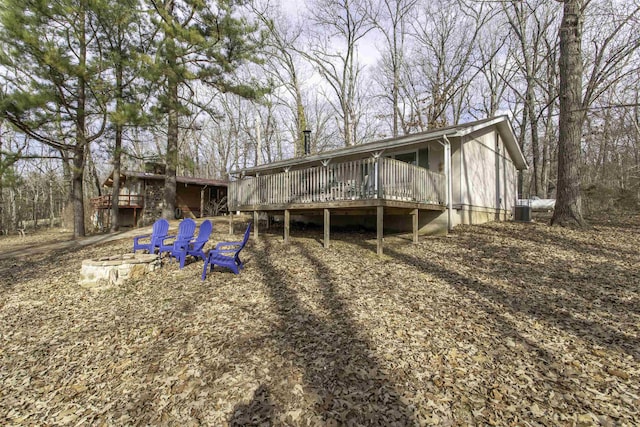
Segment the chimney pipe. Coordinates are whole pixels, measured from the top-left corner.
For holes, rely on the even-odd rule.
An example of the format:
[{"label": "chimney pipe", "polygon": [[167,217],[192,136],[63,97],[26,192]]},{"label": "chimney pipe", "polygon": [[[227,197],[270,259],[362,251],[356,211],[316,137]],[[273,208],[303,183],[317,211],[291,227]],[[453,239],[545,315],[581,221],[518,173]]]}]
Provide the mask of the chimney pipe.
[{"label": "chimney pipe", "polygon": [[306,129],[306,130],[303,131],[304,137],[304,153],[305,155],[309,155],[310,153],[310,140],[311,130]]}]

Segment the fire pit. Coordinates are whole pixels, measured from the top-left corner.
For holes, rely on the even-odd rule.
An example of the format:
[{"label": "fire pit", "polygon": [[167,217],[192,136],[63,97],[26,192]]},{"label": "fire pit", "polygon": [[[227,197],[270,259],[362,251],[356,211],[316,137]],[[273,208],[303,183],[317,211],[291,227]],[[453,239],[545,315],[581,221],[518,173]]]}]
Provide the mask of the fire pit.
[{"label": "fire pit", "polygon": [[84,260],[81,267],[79,283],[82,287],[93,289],[101,289],[108,288],[115,285],[121,285],[127,280],[140,278],[148,272],[153,271],[160,266],[160,261],[158,255],[152,254],[131,254],[116,255],[94,259]]}]

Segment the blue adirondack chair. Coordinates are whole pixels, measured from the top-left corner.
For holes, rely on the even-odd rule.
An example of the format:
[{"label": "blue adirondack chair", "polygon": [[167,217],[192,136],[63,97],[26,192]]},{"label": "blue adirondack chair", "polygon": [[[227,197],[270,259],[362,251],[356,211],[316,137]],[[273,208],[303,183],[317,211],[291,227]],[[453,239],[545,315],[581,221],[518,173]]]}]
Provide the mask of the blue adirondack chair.
[{"label": "blue adirondack chair", "polygon": [[231,269],[235,274],[239,274],[239,270],[243,268],[244,265],[239,256],[239,254],[245,246],[250,236],[251,224],[249,222],[242,241],[232,242],[221,242],[217,244],[215,248],[209,251],[205,260],[202,276],[203,281],[206,279],[207,269],[210,265],[210,271],[213,271],[214,265],[217,265]]},{"label": "blue adirondack chair", "polygon": [[175,244],[182,244],[186,245],[193,237],[195,232],[196,224],[194,220],[190,218],[185,218],[187,219],[182,220],[178,226],[178,234],[176,235],[167,236],[163,239],[159,249],[159,253],[161,256],[163,252],[169,252],[173,249]]},{"label": "blue adirondack chair", "polygon": [[[135,236],[134,239],[133,250],[134,254],[138,250],[146,250],[150,253],[155,253],[156,249],[160,247],[162,240],[167,236],[169,228],[169,222],[165,219],[158,219],[153,225],[152,232],[151,234]],[[149,239],[149,242],[140,242],[141,238],[143,240]]]},{"label": "blue adirondack chair", "polygon": [[175,242],[173,248],[170,252],[170,256],[179,261],[181,270],[184,266],[187,256],[191,256],[204,259],[206,255],[203,250],[204,246],[208,241],[212,231],[213,226],[210,220],[206,220],[199,226],[198,237],[185,244],[181,242]]}]

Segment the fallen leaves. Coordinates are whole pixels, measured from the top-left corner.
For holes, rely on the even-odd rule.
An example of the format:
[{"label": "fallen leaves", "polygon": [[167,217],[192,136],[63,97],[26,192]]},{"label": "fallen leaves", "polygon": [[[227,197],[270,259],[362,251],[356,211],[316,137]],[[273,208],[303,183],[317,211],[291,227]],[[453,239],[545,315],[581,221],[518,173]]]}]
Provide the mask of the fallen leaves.
[{"label": "fallen leaves", "polygon": [[[181,270],[171,263],[144,278],[103,292],[90,292],[76,286],[81,260],[130,251],[130,240],[48,253],[47,268],[22,259],[0,258],[1,277],[0,296],[0,424],[145,425],[461,425],[631,425],[640,423],[640,280],[638,275],[640,218],[634,216],[614,227],[606,224],[585,232],[528,224],[503,223],[459,227],[449,238],[426,238],[414,246],[405,237],[385,236],[385,256],[374,257],[375,235],[332,232],[332,248],[325,249],[317,242],[322,230],[292,230],[292,244],[282,245],[280,231],[260,230],[263,237],[246,248],[247,268],[238,276],[218,269],[201,283],[201,262],[191,263]],[[214,240],[228,240],[231,236],[214,234]]]}]

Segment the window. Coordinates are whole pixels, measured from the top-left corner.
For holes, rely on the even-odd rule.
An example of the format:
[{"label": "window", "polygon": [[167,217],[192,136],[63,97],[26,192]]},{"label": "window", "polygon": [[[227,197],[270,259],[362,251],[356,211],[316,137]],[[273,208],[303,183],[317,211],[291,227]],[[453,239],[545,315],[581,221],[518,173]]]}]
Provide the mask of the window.
[{"label": "window", "polygon": [[418,151],[418,166],[423,167],[421,168],[429,169],[429,152],[428,148],[425,148]]},{"label": "window", "polygon": [[415,152],[408,152],[410,153],[397,154],[393,157],[397,160],[414,165],[418,164],[417,163],[417,153]]},{"label": "window", "polygon": [[384,157],[391,158],[427,169],[429,169],[429,152],[428,148],[424,148],[417,151],[395,154],[390,154]]}]

